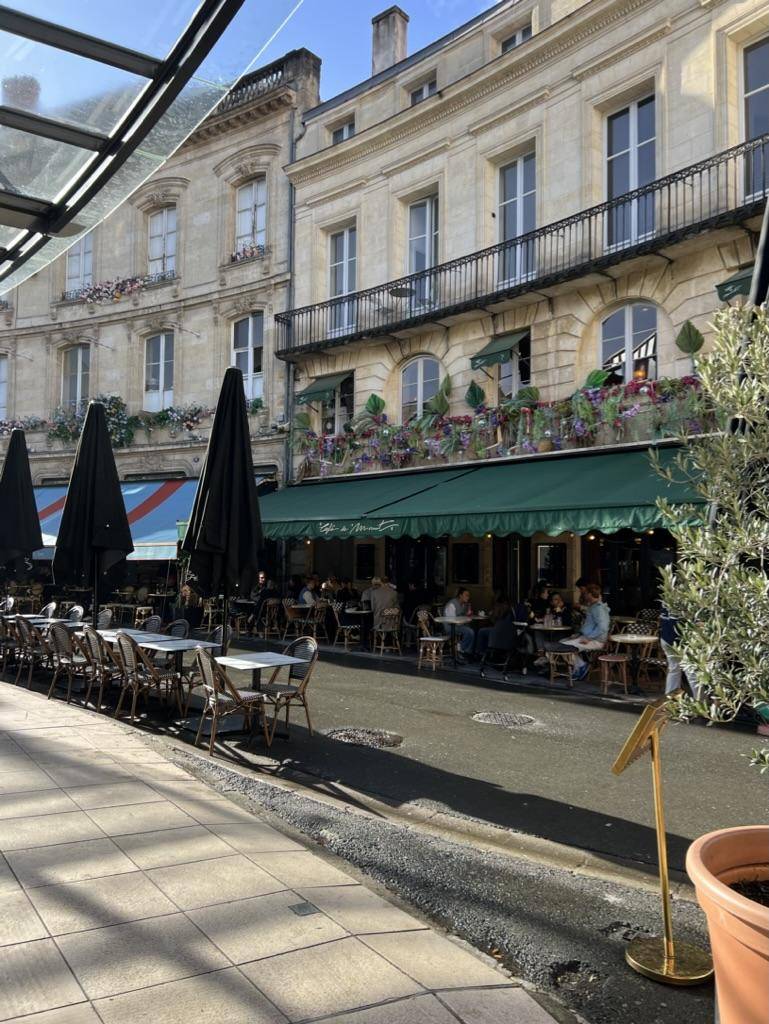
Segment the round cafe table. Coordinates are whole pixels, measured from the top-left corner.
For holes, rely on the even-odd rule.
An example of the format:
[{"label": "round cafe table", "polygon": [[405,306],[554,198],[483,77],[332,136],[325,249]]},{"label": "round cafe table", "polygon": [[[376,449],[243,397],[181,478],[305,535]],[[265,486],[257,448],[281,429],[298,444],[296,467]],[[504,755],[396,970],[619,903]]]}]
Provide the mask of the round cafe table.
[{"label": "round cafe table", "polygon": [[449,616],[436,616],[433,621],[439,623],[449,625],[449,639],[454,667],[458,666],[456,635],[456,627],[460,625],[468,625],[473,619],[468,616],[453,617]]},{"label": "round cafe table", "polygon": [[639,692],[638,680],[644,648],[649,648],[658,641],[657,634],[643,634],[622,633],[609,635],[609,641],[621,645],[626,645],[630,647],[630,663],[632,687],[632,692]]},{"label": "round cafe table", "polygon": [[358,609],[344,608],[344,614],[348,616],[356,616],[360,618],[360,641],[361,647],[367,646],[370,632],[369,624],[366,617],[374,615],[372,609]]}]

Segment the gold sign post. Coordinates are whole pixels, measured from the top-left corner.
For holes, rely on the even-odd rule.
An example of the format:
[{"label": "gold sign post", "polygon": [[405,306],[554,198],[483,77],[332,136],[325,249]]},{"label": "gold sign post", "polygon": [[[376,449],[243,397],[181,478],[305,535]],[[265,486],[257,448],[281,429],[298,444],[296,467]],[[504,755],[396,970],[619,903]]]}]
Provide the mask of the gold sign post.
[{"label": "gold sign post", "polygon": [[658,856],[663,918],[663,937],[638,937],[630,942],[625,953],[628,964],[639,973],[656,981],[679,986],[698,984],[709,980],[713,973],[712,959],[706,951],[691,944],[674,941],[673,936],[662,789],[660,754],[660,733],[668,719],[665,701],[646,707],[611,769],[617,776],[649,749],[651,757]]}]

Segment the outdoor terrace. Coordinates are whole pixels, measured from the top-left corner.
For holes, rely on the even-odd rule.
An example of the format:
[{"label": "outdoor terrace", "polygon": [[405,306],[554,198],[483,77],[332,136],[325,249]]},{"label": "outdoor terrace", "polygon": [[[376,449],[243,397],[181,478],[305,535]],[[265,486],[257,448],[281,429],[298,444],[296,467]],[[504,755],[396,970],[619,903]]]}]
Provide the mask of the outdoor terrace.
[{"label": "outdoor terrace", "polygon": [[769,133],[602,203],[510,240],[379,285],[276,315],[278,356],[285,358],[370,337],[388,335],[471,310],[488,306],[611,267],[633,257],[656,252],[708,229],[740,223],[762,212],[769,189]]}]

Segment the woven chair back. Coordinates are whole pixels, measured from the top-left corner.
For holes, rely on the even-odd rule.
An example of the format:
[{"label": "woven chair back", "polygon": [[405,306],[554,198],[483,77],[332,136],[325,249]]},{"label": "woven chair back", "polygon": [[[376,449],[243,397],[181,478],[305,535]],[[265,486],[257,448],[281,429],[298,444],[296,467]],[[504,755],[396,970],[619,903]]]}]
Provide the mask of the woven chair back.
[{"label": "woven chair back", "polygon": [[168,635],[175,638],[186,639],[188,638],[190,630],[189,622],[185,619],[178,619],[171,622],[168,627],[167,632]]},{"label": "woven chair back", "polygon": [[48,603],[41,609],[40,613],[41,617],[48,618],[52,618],[55,613],[57,605],[55,601],[53,601]]},{"label": "woven chair back", "polygon": [[158,615],[150,615],[145,619],[140,628],[145,632],[156,633],[159,631],[162,625],[162,618]]},{"label": "woven chair back", "polygon": [[73,622],[78,622],[82,620],[84,612],[83,606],[79,605],[73,605],[69,610],[67,617],[68,621]]}]

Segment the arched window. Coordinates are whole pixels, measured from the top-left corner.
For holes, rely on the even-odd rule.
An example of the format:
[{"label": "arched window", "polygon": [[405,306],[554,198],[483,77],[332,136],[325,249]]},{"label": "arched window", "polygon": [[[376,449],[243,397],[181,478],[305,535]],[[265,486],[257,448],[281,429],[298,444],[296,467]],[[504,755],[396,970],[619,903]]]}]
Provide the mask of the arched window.
[{"label": "arched window", "polygon": [[264,317],[262,311],[257,311],[233,323],[233,336],[231,364],[240,369],[243,375],[245,392],[247,401],[263,397],[263,339]]},{"label": "arched window", "polygon": [[[266,215],[267,193],[266,178],[259,177],[239,187],[237,191],[236,253],[242,253],[253,248],[263,251],[266,243]],[[258,255],[255,250],[251,255]]]},{"label": "arched window", "polygon": [[413,418],[423,415],[424,404],[437,394],[440,384],[440,364],[435,358],[422,356],[407,364],[401,372],[401,395],[402,423],[406,423]]},{"label": "arched window", "polygon": [[177,223],[177,210],[175,205],[171,205],[156,211],[149,216],[148,227],[148,271],[150,275],[173,275],[175,271]]},{"label": "arched window", "polygon": [[90,346],[86,344],[78,344],[64,350],[62,362],[62,376],[61,399],[62,405],[71,409],[76,409],[89,398],[90,363]]},{"label": "arched window", "polygon": [[172,332],[166,332],[147,338],[145,344],[145,360],[144,411],[156,412],[173,406],[174,355],[174,336]]},{"label": "arched window", "polygon": [[657,373],[657,310],[654,305],[646,303],[627,304],[616,310],[601,322],[601,366],[611,373],[608,383],[627,383],[633,380],[654,379]]}]

